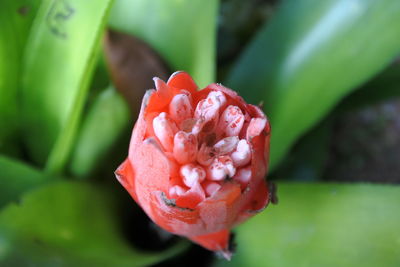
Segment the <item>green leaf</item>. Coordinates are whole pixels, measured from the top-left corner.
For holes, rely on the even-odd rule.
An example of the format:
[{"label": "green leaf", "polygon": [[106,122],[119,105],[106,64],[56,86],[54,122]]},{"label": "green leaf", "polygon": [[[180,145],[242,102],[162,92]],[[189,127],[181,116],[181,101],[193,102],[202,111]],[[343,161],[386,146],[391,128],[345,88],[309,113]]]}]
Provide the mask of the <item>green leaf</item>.
[{"label": "green leaf", "polygon": [[291,150],[289,154],[283,159],[282,163],[272,174],[267,177],[271,180],[284,178],[286,182],[287,180],[295,181],[308,181],[308,182],[320,180],[323,178],[329,156],[332,131],[333,129],[335,116],[330,115],[317,125],[298,140]]},{"label": "green leaf", "polygon": [[119,228],[119,220],[115,198],[111,192],[99,186],[95,187],[88,184],[68,182],[63,182],[47,186],[26,195],[20,205],[10,205],[0,213],[0,265],[5,266],[113,266],[144,266],[153,264],[182,251],[187,246],[181,243],[163,252],[157,253],[140,252],[129,244]]},{"label": "green leaf", "polygon": [[174,0],[170,1],[160,0],[139,0],[135,1],[125,0],[116,0],[110,15],[110,26],[115,29],[135,35],[148,43],[160,53],[169,64],[173,70],[184,70],[191,74],[200,86],[204,86],[214,81],[215,76],[216,48],[216,37],[218,0]]},{"label": "green leaf", "polygon": [[0,156],[0,208],[11,201],[16,201],[23,193],[46,183],[50,180],[48,176],[24,163],[2,156]]},{"label": "green leaf", "polygon": [[344,111],[352,110],[352,109],[365,107],[372,104],[398,97],[400,96],[400,62],[396,62],[387,68],[381,73],[357,90],[343,100],[338,107],[337,110]]},{"label": "green leaf", "polygon": [[104,47],[103,41],[98,48],[98,51],[96,51],[95,67],[90,87],[88,99],[91,101],[93,96],[97,95],[100,92],[109,86],[110,82],[110,78],[106,64],[105,60]]},{"label": "green leaf", "polygon": [[227,81],[227,85],[242,92],[250,102],[257,103],[263,99],[267,113],[270,117],[273,130],[271,142],[271,169],[277,165],[297,138],[303,134],[328,113],[344,96],[388,65],[400,50],[400,0],[333,0],[317,1],[313,0],[293,1],[288,0],[283,2],[275,15],[250,44],[234,67]]},{"label": "green leaf", "polygon": [[50,172],[56,173],[62,170],[70,153],[86,97],[88,85],[93,70],[100,38],[103,32],[108,10],[113,0],[86,1],[74,0],[44,0],[42,4],[34,23],[26,48],[25,66],[23,76],[22,105],[25,139],[30,155],[34,161],[41,165],[46,164],[46,169]]},{"label": "green leaf", "polygon": [[0,132],[0,152],[14,155],[18,154],[16,144],[18,137],[17,135],[19,119],[18,108],[18,93],[20,80],[21,64],[25,44],[32,22],[40,1],[23,0],[17,1],[1,1],[0,6],[0,97],[0,119],[1,123]]},{"label": "green leaf", "polygon": [[400,262],[399,248],[400,244],[400,186],[393,186],[358,184],[349,185],[323,184],[278,184],[279,205],[268,207],[262,214],[258,215],[237,229],[237,252],[229,266],[372,266],[399,266]]},{"label": "green leaf", "polygon": [[93,170],[110,151],[113,146],[117,142],[123,131],[129,126],[130,118],[130,113],[129,108],[122,96],[118,94],[114,88],[110,87],[97,96],[89,110],[80,130],[71,159],[71,164],[70,168],[72,175],[80,177],[84,177],[91,173]]}]

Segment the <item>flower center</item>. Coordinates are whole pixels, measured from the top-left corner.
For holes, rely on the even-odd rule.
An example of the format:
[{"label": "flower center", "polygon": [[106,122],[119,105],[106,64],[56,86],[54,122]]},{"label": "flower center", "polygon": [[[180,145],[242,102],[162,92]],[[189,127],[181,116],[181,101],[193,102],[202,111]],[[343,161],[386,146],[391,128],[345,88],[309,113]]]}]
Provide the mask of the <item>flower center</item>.
[{"label": "flower center", "polygon": [[169,198],[176,198],[184,195],[188,192],[198,194],[202,200],[211,196],[220,189],[224,180],[233,179],[240,183],[243,189],[247,186],[251,178],[251,148],[249,143],[244,137],[250,123],[239,107],[234,105],[227,105],[227,99],[223,92],[211,91],[205,99],[199,101],[194,110],[191,96],[189,92],[183,90],[180,94],[175,95],[169,105],[168,112],[162,112],[153,119],[153,130],[160,143],[166,152],[173,157],[180,166],[179,174],[181,178],[181,183],[172,185],[169,191]]}]

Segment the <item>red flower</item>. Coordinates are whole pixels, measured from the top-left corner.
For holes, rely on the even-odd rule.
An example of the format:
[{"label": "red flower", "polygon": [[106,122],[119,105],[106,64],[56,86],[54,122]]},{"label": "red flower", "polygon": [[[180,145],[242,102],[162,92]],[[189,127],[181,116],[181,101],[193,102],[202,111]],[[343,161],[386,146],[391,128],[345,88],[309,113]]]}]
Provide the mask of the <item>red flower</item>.
[{"label": "red flower", "polygon": [[265,208],[269,201],[269,195],[265,180],[269,149],[270,125],[264,113],[256,106],[248,104],[235,92],[219,84],[212,84],[199,91],[197,86],[186,72],[175,72],[166,83],[155,77],[156,90],[149,90],[144,97],[139,117],[133,130],[128,157],[115,172],[120,182],[154,222],[166,230],[175,234],[184,236],[210,250],[222,252],[225,257],[230,258],[229,245],[230,229]]}]

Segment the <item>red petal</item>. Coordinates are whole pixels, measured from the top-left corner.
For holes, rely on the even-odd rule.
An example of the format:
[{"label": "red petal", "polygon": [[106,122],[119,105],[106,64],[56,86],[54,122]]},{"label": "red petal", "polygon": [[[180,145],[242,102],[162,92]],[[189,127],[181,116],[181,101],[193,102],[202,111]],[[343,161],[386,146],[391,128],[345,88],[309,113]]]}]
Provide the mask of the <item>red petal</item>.
[{"label": "red petal", "polygon": [[199,184],[198,184],[194,186],[184,194],[176,199],[176,205],[183,208],[195,209],[197,205],[205,199],[205,194],[203,190]]},{"label": "red petal", "polygon": [[259,184],[256,188],[256,190],[252,196],[252,201],[248,204],[247,209],[247,211],[256,213],[260,212],[264,209],[265,209],[268,204],[270,199],[269,196],[269,192],[265,180],[261,180]]},{"label": "red petal", "polygon": [[254,191],[248,193],[251,193],[251,198],[248,203],[244,206],[237,219],[235,223],[235,225],[237,225],[243,222],[249,218],[262,211],[267,207],[270,201],[270,193],[265,181],[266,180],[261,180],[259,184],[258,184],[253,187]]},{"label": "red petal", "polygon": [[133,198],[137,201],[137,197],[135,193],[134,173],[131,165],[129,159],[126,159],[118,168],[115,172],[115,174],[118,180],[125,189],[130,193]]},{"label": "red petal", "polygon": [[198,87],[192,78],[188,73],[181,71],[179,71],[172,74],[167,83],[170,86],[181,89],[185,89],[191,93],[193,93],[197,91]]},{"label": "red petal", "polygon": [[229,246],[230,232],[227,230],[223,230],[218,232],[205,235],[190,237],[188,238],[190,239],[194,242],[199,244],[204,247],[210,250],[215,251],[221,252],[224,257],[228,260],[230,260],[232,254],[229,250]]},{"label": "red petal", "polygon": [[153,78],[155,85],[156,89],[155,93],[152,93],[149,100],[145,110],[146,113],[157,111],[157,112],[166,111],[169,103],[173,96],[173,93],[170,87],[162,80],[156,77],[154,78]]}]

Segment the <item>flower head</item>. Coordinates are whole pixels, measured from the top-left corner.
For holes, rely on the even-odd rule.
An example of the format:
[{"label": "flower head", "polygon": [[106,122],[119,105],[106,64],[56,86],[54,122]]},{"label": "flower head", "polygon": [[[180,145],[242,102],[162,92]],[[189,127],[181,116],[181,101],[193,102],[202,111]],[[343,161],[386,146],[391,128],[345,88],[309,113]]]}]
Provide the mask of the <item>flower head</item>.
[{"label": "flower head", "polygon": [[167,231],[184,236],[210,250],[222,252],[225,257],[230,258],[229,245],[230,229],[265,208],[269,201],[269,195],[265,180],[269,149],[270,125],[264,113],[256,106],[248,104],[233,91],[219,84],[212,84],[201,90],[197,90],[197,86],[186,72],[175,72],[166,83],[155,77],[156,90],[149,90],[144,97],[139,117],[133,130],[128,157],[116,171],[117,178],[152,220]]}]

